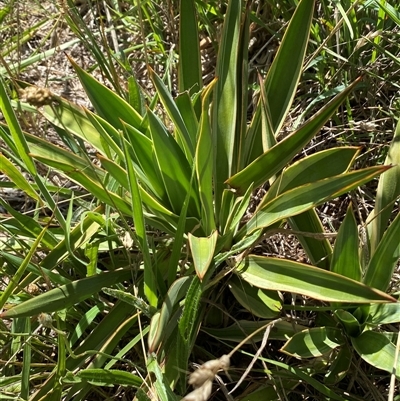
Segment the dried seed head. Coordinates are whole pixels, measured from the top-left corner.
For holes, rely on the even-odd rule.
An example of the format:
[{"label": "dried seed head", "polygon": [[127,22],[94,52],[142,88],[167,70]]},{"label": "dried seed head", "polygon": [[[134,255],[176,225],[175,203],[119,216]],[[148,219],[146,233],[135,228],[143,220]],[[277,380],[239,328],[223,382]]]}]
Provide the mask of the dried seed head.
[{"label": "dried seed head", "polygon": [[42,313],[38,315],[38,322],[45,327],[51,327],[52,325],[52,319],[51,315],[50,315],[46,313]]},{"label": "dried seed head", "polygon": [[197,388],[203,385],[207,380],[213,381],[218,371],[222,369],[227,370],[230,364],[230,359],[228,355],[223,355],[221,358],[214,360],[207,361],[196,370],[190,374],[189,378],[188,383],[194,387]]},{"label": "dried seed head", "polygon": [[40,88],[36,86],[31,86],[21,90],[19,93],[22,100],[23,99],[31,105],[39,107],[45,105],[51,104],[54,99],[53,95],[48,88]]},{"label": "dried seed head", "polygon": [[215,377],[216,371],[215,373],[211,370],[201,367],[189,375],[188,383],[191,385],[195,388],[197,388],[201,386],[208,380],[212,381]]},{"label": "dried seed head", "polygon": [[193,391],[186,395],[181,401],[207,401],[211,394],[212,390],[212,382],[211,380],[207,380],[202,386],[197,388]]}]

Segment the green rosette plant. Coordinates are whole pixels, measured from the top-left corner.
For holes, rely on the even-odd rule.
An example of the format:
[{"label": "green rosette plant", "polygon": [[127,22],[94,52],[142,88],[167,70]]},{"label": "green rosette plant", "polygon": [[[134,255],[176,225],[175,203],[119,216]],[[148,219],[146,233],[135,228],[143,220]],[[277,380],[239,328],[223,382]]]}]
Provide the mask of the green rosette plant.
[{"label": "green rosette plant", "polygon": [[[352,355],[355,351],[367,362],[373,366],[391,373],[396,377],[400,377],[399,352],[397,334],[387,330],[388,325],[400,322],[399,302],[390,303],[365,305],[358,306],[350,304],[332,303],[333,313],[329,315],[323,312],[317,322],[324,326],[304,330],[296,334],[286,342],[282,349],[285,353],[300,358],[310,358],[314,357],[325,358],[328,363],[324,380],[326,384],[332,385],[343,379],[351,367]],[[400,123],[398,123],[386,159],[386,164],[395,166],[381,175],[377,190],[375,208],[366,221],[364,245],[361,240],[356,221],[351,205],[339,230],[335,243],[330,267],[330,271],[350,278],[371,287],[388,292],[393,275],[400,258],[399,240],[400,236],[400,215],[392,216],[393,206],[400,196],[400,182],[399,151]]]},{"label": "green rosette plant", "polygon": [[[18,280],[30,271],[26,283],[44,275],[51,278],[56,288],[21,302],[0,314],[2,318],[14,318],[26,324],[32,315],[57,312],[59,358],[61,362],[31,399],[37,401],[48,395],[58,400],[65,393],[68,399],[81,400],[96,382],[107,383],[127,380],[117,369],[107,377],[110,367],[125,356],[122,351],[113,359],[109,355],[127,330],[139,327],[137,313],[150,319],[131,347],[147,334],[147,371],[155,376],[154,389],[159,399],[176,399],[171,389],[181,394],[186,392],[185,374],[190,356],[208,306],[201,300],[209,297],[223,279],[237,301],[253,314],[268,321],[279,317],[283,306],[278,291],[296,293],[334,304],[383,304],[395,301],[377,279],[365,280],[336,267],[336,256],[324,234],[324,229],[314,207],[360,186],[383,173],[391,174],[390,165],[350,170],[360,149],[355,147],[331,148],[292,162],[360,82],[359,78],[338,94],[302,125],[282,140],[277,139],[290,110],[302,72],[314,10],[314,0],[303,0],[299,2],[266,77],[262,80],[259,101],[251,121],[247,121],[248,81],[248,55],[250,11],[242,1],[229,0],[220,40],[214,82],[203,88],[195,1],[188,0],[180,2],[180,24],[178,97],[174,98],[158,75],[149,71],[157,95],[145,109],[141,90],[133,77],[128,79],[126,93],[118,95],[70,60],[94,108],[93,112],[49,93],[40,114],[51,124],[65,144],[64,148],[22,131],[16,119],[3,82],[0,86],[1,107],[7,123],[0,132],[9,149],[3,159],[6,172],[15,185],[52,211],[59,228],[54,230],[49,222],[45,227],[29,217],[23,227],[19,213],[8,208],[14,218],[6,228],[25,243],[32,244],[32,251],[22,260],[9,251],[2,251],[2,258],[11,266],[18,266],[16,280],[9,283],[0,301],[1,307],[16,289]],[[99,290],[117,300],[97,328],[67,355],[73,341],[65,336],[65,311],[90,298],[96,300]],[[73,225],[75,191],[65,191],[72,198],[66,219],[51,195],[55,191],[37,172],[36,162],[40,162],[74,182],[91,194],[98,207],[87,210]],[[288,260],[251,254],[257,242],[286,223],[295,231],[313,266]],[[131,266],[102,273],[95,267],[100,252],[123,246],[118,226],[125,230],[137,255]],[[282,321],[275,324],[271,339],[296,338],[295,333],[304,328]],[[323,393],[340,397],[298,369],[295,373]],[[264,185],[267,190],[252,214],[248,213],[254,190]],[[239,341],[258,327],[241,322]],[[31,261],[33,253],[39,247],[46,255],[39,265]],[[120,283],[133,278],[136,293],[132,295]],[[149,383],[135,376],[132,385],[146,389]],[[9,159],[33,177],[31,182],[10,163]],[[119,327],[105,342],[101,337],[110,327]],[[92,362],[85,364],[86,356],[94,350],[99,352]],[[326,337],[337,337],[337,329],[326,329]],[[86,149],[85,142],[96,151],[95,160]],[[83,320],[94,319],[87,309]],[[79,368],[80,374],[74,379],[70,373]],[[155,228],[160,234],[157,238],[150,234]],[[232,326],[231,337],[238,334]],[[73,272],[66,274],[63,265]]]}]

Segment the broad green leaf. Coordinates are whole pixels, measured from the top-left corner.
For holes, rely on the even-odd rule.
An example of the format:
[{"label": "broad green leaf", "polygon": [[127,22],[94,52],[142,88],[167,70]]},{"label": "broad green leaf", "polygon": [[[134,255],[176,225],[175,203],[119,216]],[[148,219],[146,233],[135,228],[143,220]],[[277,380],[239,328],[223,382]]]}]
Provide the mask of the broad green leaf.
[{"label": "broad green leaf", "polygon": [[[239,343],[255,331],[269,323],[269,321],[250,321],[240,320],[228,327],[220,328],[212,328],[202,327],[202,331],[218,339],[230,341]],[[285,321],[278,321],[272,327],[268,337],[269,340],[277,340],[284,341],[289,339],[296,333],[305,329],[305,327],[297,324],[293,325],[292,323]],[[247,343],[260,342],[263,338],[265,332],[261,331],[248,339]]]},{"label": "broad green leaf", "polygon": [[399,380],[400,377],[400,358],[397,359],[397,364],[395,364],[396,352],[396,346],[382,333],[375,332],[370,330],[367,330],[359,336],[351,339],[352,345],[359,355],[368,363],[377,368],[396,375]]},{"label": "broad green leaf", "polygon": [[274,131],[278,132],[284,121],[296,93],[296,89],[302,72],[302,68],[308,41],[309,35],[314,9],[315,0],[302,0],[297,7],[291,19],[281,43],[265,80],[265,92],[268,98],[268,105]]},{"label": "broad green leaf", "polygon": [[[179,218],[178,223],[176,229],[174,233],[174,238],[171,255],[170,255],[169,259],[167,277],[167,285],[169,288],[176,279],[179,263],[181,259],[182,255],[182,250],[184,245],[186,229],[187,225],[187,214],[191,196],[192,194],[193,181],[195,180],[195,165],[193,162],[190,183],[190,188],[186,195],[184,202],[181,209]],[[199,230],[199,236],[204,234],[202,230]]]},{"label": "broad green leaf", "polygon": [[342,92],[339,94],[320,110],[300,128],[275,145],[269,150],[260,156],[245,168],[238,173],[227,179],[226,183],[238,190],[242,194],[252,183],[255,188],[261,185],[283,169],[320,130],[333,113],[345,99],[360,81],[356,80]]},{"label": "broad green leaf", "polygon": [[380,304],[374,304],[367,307],[369,315],[370,315],[369,322],[374,325],[380,325],[387,324],[396,323],[400,322],[400,303],[396,303]]},{"label": "broad green leaf", "polygon": [[143,95],[142,91],[134,75],[130,76],[129,75],[128,80],[127,79],[128,84],[129,104],[137,111],[139,115],[143,116],[145,113],[145,109]]},{"label": "broad green leaf", "polygon": [[212,138],[209,117],[209,102],[212,89],[215,83],[215,81],[207,87],[203,93],[202,99],[201,116],[195,156],[195,162],[197,178],[199,186],[199,192],[202,208],[201,207],[202,224],[204,231],[208,236],[216,228],[214,212],[213,191],[213,184],[212,180],[214,160],[213,155]]},{"label": "broad green leaf", "polygon": [[[186,195],[190,191],[191,185],[191,168],[185,156],[172,135],[168,133],[158,118],[150,111],[148,111],[148,116],[151,134],[153,141],[155,155],[165,188],[174,213],[180,215]],[[197,191],[193,190],[191,196],[188,212],[189,217],[199,217],[200,213],[200,207],[197,196]]]},{"label": "broad green leaf", "polygon": [[131,269],[122,269],[117,271],[108,272],[82,279],[77,280],[65,285],[53,289],[15,306],[12,308],[0,314],[1,318],[27,317],[36,315],[40,313],[48,313],[67,308],[88,298],[92,295],[100,291],[103,287],[112,285],[131,278],[132,273]]},{"label": "broad green leaf", "polygon": [[[267,97],[266,102],[271,120],[272,127],[275,133],[279,132],[282,125],[291,106],[302,71],[303,63],[308,42],[310,29],[314,10],[314,0],[302,0],[298,5],[290,21],[276,55],[275,56],[264,83],[265,92]],[[262,104],[260,102],[255,113],[246,142],[246,154],[248,158],[247,164],[261,153],[263,140],[260,136],[261,134],[261,110]],[[257,182],[253,186],[258,187]],[[284,151],[281,155],[286,155]]]},{"label": "broad green leaf", "polygon": [[43,202],[40,196],[26,179],[20,171],[16,168],[14,164],[9,161],[4,155],[0,153],[0,164],[2,173],[6,174],[8,177],[16,186],[18,188],[25,192],[26,194],[40,203],[43,204]]},{"label": "broad green leaf", "polygon": [[331,265],[331,271],[353,279],[357,281],[361,281],[362,275],[359,253],[359,247],[358,228],[352,208],[350,203],[345,217],[339,229],[335,243]]},{"label": "broad green leaf", "polygon": [[303,185],[311,183],[347,172],[350,167],[353,163],[355,158],[360,152],[360,147],[343,147],[339,148],[333,148],[321,151],[306,157],[294,163],[282,172],[271,186],[262,202],[266,202],[287,191]]},{"label": "broad green leaf", "polygon": [[200,54],[198,28],[196,14],[195,1],[193,0],[180,1],[179,38],[179,57],[178,82],[179,92],[189,91],[190,94],[198,92],[202,89],[202,75]]},{"label": "broad green leaf", "polygon": [[37,174],[36,168],[34,163],[32,159],[29,155],[29,148],[21,128],[19,124],[15,114],[11,106],[5,87],[3,79],[0,76],[0,109],[3,114],[12,138],[17,153],[25,165],[27,170],[34,176]]},{"label": "broad green leaf", "polygon": [[127,173],[127,171],[120,166],[120,165],[109,159],[98,154],[98,158],[101,164],[101,167],[111,175],[125,190],[129,190],[129,181]]},{"label": "broad green leaf", "polygon": [[246,212],[249,206],[250,202],[252,198],[253,187],[251,185],[246,192],[242,197],[236,197],[234,207],[231,209],[230,214],[227,220],[227,229],[225,230],[226,234],[234,235],[236,232],[240,223]]},{"label": "broad green leaf", "polygon": [[[189,134],[195,146],[197,142],[197,135],[200,116],[201,108],[201,97],[204,92],[197,94],[191,98],[188,91],[186,91],[181,93],[174,99],[175,103],[178,108],[184,122],[187,128]],[[199,117],[196,115],[199,114]]]},{"label": "broad green leaf", "polygon": [[161,173],[156,162],[154,153],[152,140],[135,128],[127,124],[125,126],[125,132],[128,137],[132,147],[133,159],[140,167],[141,171],[137,171],[137,172],[141,178],[143,184],[159,198],[163,203],[165,207],[169,207],[169,202],[168,198],[161,175]]},{"label": "broad green leaf", "polygon": [[393,168],[382,174],[379,180],[376,197],[375,207],[372,215],[373,219],[368,227],[368,230],[370,238],[371,255],[373,255],[382,239],[386,229],[394,206],[394,202],[400,197],[400,120],[397,124],[395,132],[385,162],[386,165],[393,165]]},{"label": "broad green leaf", "polygon": [[109,145],[99,133],[88,117],[89,111],[82,108],[62,98],[57,98],[57,102],[55,102],[50,106],[44,106],[43,114],[49,122],[60,129],[65,130],[90,144],[92,146],[99,152],[103,154],[108,154],[107,149]]},{"label": "broad green leaf", "polygon": [[43,159],[43,163],[59,169],[63,172],[69,174],[72,172],[80,170],[84,170],[85,174],[98,181],[104,179],[104,171],[93,164],[87,159],[77,155],[67,150],[53,144],[48,141],[29,134],[25,134],[26,139],[30,144],[30,153]]},{"label": "broad green leaf", "polygon": [[279,295],[276,291],[271,291],[265,290],[252,286],[245,281],[240,280],[234,275],[229,281],[229,287],[238,302],[252,314],[265,319],[272,319],[277,317],[281,311],[282,307],[282,301]]},{"label": "broad green leaf", "polygon": [[194,141],[196,136],[190,134],[186,126],[182,116],[170,93],[162,81],[154,71],[150,69],[150,76],[154,85],[155,86],[160,99],[169,117],[174,124],[177,131],[177,142],[181,143],[183,147],[184,152],[188,161],[191,162],[194,155],[195,145]]},{"label": "broad green leaf", "polygon": [[92,124],[100,137],[100,142],[104,150],[103,152],[99,151],[101,155],[102,154],[110,158],[123,160],[123,153],[120,147],[120,136],[119,131],[110,124],[105,120],[99,116],[93,113],[88,110],[85,110],[87,118]]},{"label": "broad green leaf", "polygon": [[239,171],[242,169],[247,161],[246,159],[245,148],[247,139],[248,125],[248,104],[250,99],[249,94],[249,89],[250,85],[249,80],[249,65],[251,64],[249,61],[250,34],[250,27],[252,2],[246,2],[244,5],[245,8],[240,29],[238,41],[237,68],[237,74],[236,78],[237,86],[237,109],[235,141],[234,156],[234,169],[232,173]]},{"label": "broad green leaf", "polygon": [[238,265],[235,271],[240,277],[249,283],[260,288],[297,293],[317,299],[332,302],[359,303],[382,302],[389,302],[395,300],[391,296],[380,291],[340,275],[314,267],[289,260],[267,257],[253,255],[249,255]]},{"label": "broad green leaf", "polygon": [[369,181],[389,168],[385,166],[368,168],[335,176],[296,188],[284,193],[266,204],[262,200],[253,216],[238,233],[239,238],[261,228],[270,226],[274,223],[299,214],[312,208],[328,200],[339,196]]},{"label": "broad green leaf", "polygon": [[217,82],[214,88],[214,94],[212,112],[212,133],[214,152],[214,190],[216,215],[218,219],[221,205],[223,191],[225,188],[225,182],[236,170],[238,151],[237,147],[239,144],[236,138],[237,108],[238,82],[236,81],[238,76],[238,68],[239,40],[242,0],[230,1],[225,15],[221,41],[219,47],[216,70]]},{"label": "broad green leaf", "polygon": [[352,337],[356,337],[360,335],[364,327],[364,325],[360,324],[360,323],[353,314],[346,310],[341,309],[337,309],[339,310],[334,311],[334,315],[338,321],[342,324],[344,331],[348,336]]},{"label": "broad green leaf", "polygon": [[210,236],[206,237],[197,237],[188,232],[188,239],[192,257],[194,265],[198,278],[202,281],[212,263],[216,245],[218,236],[218,232],[214,231]]},{"label": "broad green leaf", "polygon": [[123,99],[113,91],[102,84],[81,68],[71,59],[69,59],[83,86],[85,91],[98,114],[116,128],[120,129],[124,128],[122,122],[128,123],[138,129],[140,129],[142,118],[138,112]]},{"label": "broad green leaf", "polygon": [[165,329],[174,311],[177,304],[186,294],[191,282],[191,277],[183,277],[176,280],[171,286],[166,296],[160,311],[152,319],[150,325],[150,331],[148,339],[149,352],[152,352],[156,350],[166,334]]},{"label": "broad green leaf", "polygon": [[395,268],[400,257],[400,213],[399,213],[384,234],[375,251],[367,267],[363,282],[367,285],[373,286],[384,291],[386,291],[392,279]]},{"label": "broad green leaf", "polygon": [[294,336],[290,338],[280,350],[281,351],[291,356],[298,358],[304,358],[319,357],[326,354],[345,343],[345,338],[343,337],[341,329],[332,327],[316,327],[314,328],[308,329],[295,334]]}]

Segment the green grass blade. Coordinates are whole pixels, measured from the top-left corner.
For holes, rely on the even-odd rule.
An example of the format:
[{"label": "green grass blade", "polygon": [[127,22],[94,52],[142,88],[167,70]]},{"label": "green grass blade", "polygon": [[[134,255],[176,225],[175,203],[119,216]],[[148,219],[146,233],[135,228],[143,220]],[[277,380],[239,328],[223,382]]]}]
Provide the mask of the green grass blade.
[{"label": "green grass blade", "polygon": [[[23,342],[24,343],[23,350],[23,365],[21,375],[21,392],[20,397],[25,400],[29,400],[30,390],[30,385],[31,363],[32,356],[31,343],[31,339],[26,336],[22,336]],[[21,318],[21,322],[23,326],[23,332],[27,333],[31,333],[31,323],[29,318]]]},{"label": "green grass blade", "polygon": [[27,170],[34,176],[37,174],[36,168],[34,163],[32,159],[29,155],[29,148],[25,139],[24,135],[18,122],[15,114],[11,106],[5,87],[3,79],[0,76],[0,109],[3,114],[11,134],[14,144],[19,156],[24,163]]},{"label": "green grass blade", "polygon": [[134,220],[135,230],[138,241],[139,247],[143,255],[144,267],[144,292],[151,307],[156,308],[158,302],[156,272],[156,264],[152,262],[150,254],[143,212],[143,206],[139,186],[133,165],[130,159],[128,148],[123,140],[126,164],[128,173],[129,186],[132,200],[132,216]]},{"label": "green grass blade", "polygon": [[112,386],[116,385],[125,386],[138,387],[142,385],[143,381],[140,377],[131,373],[122,370],[114,369],[99,369],[94,368],[88,369],[81,370],[75,375],[78,380],[86,381],[91,384],[98,386]]},{"label": "green grass blade", "polygon": [[[23,261],[15,273],[10,280],[10,281],[0,296],[0,309],[2,309],[10,296],[18,286],[20,281],[23,276],[28,265],[30,261],[35,254],[48,227],[44,227],[37,237]],[[2,316],[10,311],[6,311],[0,314]]]}]

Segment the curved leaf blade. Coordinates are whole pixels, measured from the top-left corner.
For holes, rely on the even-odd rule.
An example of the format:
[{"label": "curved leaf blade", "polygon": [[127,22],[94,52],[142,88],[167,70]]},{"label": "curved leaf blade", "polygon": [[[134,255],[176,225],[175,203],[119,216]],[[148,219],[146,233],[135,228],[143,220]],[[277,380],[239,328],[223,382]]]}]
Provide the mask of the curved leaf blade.
[{"label": "curved leaf blade", "polygon": [[319,131],[325,123],[353,89],[359,84],[360,79],[358,79],[340,93],[311,118],[300,128],[257,158],[245,168],[236,174],[227,179],[226,183],[233,187],[241,193],[245,192],[249,185],[253,183],[254,188],[260,186],[284,168],[293,158]]},{"label": "curved leaf blade", "polygon": [[375,367],[386,371],[390,373],[394,372],[398,379],[400,378],[400,357],[397,361],[397,365],[394,364],[396,355],[396,346],[384,334],[368,330],[363,333],[359,336],[351,339],[352,345],[359,355],[368,363]]},{"label": "curved leaf blade", "polygon": [[345,217],[339,229],[335,243],[331,265],[331,271],[353,279],[357,281],[361,281],[362,275],[359,252],[359,246],[358,229],[356,220],[350,204]]},{"label": "curved leaf blade", "polygon": [[314,328],[308,329],[295,334],[294,336],[290,338],[280,350],[286,354],[298,358],[306,358],[319,357],[332,351],[336,348],[344,344],[346,340],[343,336],[341,329],[332,327],[316,327]]},{"label": "curved leaf blade", "polygon": [[297,293],[321,300],[331,302],[358,303],[383,302],[394,302],[395,299],[379,290],[372,288],[348,278],[331,272],[307,265],[289,260],[253,255],[248,255],[237,267],[236,272],[242,279],[255,286],[265,289]]},{"label": "curved leaf blade", "polygon": [[375,251],[367,267],[365,276],[364,277],[364,283],[367,285],[373,286],[386,292],[392,278],[395,267],[400,257],[400,213],[399,213],[384,234]]},{"label": "curved leaf blade", "polygon": [[0,314],[1,318],[27,317],[36,315],[40,313],[49,313],[67,308],[88,298],[92,295],[98,292],[103,288],[131,278],[132,274],[131,269],[122,269],[109,272],[74,281],[51,290],[19,304],[8,310]]},{"label": "curved leaf blade", "polygon": [[262,201],[255,212],[253,216],[239,232],[238,237],[240,238],[253,232],[261,228],[270,226],[274,223],[299,214],[312,208],[328,200],[336,197],[369,181],[376,176],[387,170],[391,166],[378,166],[347,173],[305,185],[286,192],[266,204]]}]

